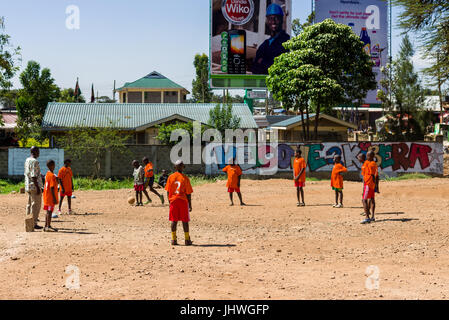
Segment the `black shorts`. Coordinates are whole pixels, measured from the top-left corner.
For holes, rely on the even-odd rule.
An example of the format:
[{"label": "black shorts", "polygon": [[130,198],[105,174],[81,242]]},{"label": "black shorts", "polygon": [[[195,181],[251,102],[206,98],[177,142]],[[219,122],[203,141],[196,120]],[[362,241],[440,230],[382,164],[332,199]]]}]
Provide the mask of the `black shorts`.
[{"label": "black shorts", "polygon": [[154,183],[154,176],[150,177],[146,177],[145,180],[145,188],[149,186],[152,187]]}]

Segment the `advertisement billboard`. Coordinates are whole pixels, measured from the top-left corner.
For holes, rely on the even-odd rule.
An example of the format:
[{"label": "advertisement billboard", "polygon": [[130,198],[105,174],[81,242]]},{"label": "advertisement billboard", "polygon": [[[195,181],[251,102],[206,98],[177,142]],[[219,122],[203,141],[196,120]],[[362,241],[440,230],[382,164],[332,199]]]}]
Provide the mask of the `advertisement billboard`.
[{"label": "advertisement billboard", "polygon": [[274,58],[285,52],[282,43],[290,39],[292,20],[291,22],[292,0],[211,0],[210,51],[210,75],[212,88],[232,88],[249,89],[266,88],[265,79],[268,73],[268,68],[273,64]]},{"label": "advertisement billboard", "polygon": [[315,0],[316,22],[320,22],[328,18],[334,20],[335,22],[351,26],[353,30],[365,44],[364,50],[370,55],[374,64],[373,71],[376,75],[377,89],[368,92],[365,102],[367,104],[381,104],[377,97],[377,90],[381,88],[380,83],[382,76],[381,71],[381,67],[386,65],[388,61],[388,2],[384,0]]}]

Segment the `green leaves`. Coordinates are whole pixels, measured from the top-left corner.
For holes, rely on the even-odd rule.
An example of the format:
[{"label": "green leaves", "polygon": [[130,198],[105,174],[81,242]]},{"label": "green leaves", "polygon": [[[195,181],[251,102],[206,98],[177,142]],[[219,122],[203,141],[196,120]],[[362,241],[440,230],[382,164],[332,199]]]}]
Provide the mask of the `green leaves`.
[{"label": "green leaves", "polygon": [[196,54],[194,60],[194,66],[196,70],[196,78],[192,82],[192,93],[193,101],[197,103],[210,103],[212,99],[213,94],[209,86],[209,60],[207,54]]},{"label": "green leaves", "polygon": [[210,115],[208,124],[218,130],[224,137],[225,129],[238,129],[240,126],[240,118],[232,114],[232,104],[223,105],[217,104],[215,108],[210,110],[209,117]]}]

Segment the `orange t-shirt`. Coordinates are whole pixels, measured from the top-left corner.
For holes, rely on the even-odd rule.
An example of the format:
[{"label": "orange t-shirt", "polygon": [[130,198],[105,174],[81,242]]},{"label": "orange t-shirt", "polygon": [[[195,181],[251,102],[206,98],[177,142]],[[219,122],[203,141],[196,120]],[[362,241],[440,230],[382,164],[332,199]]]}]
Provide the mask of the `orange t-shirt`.
[{"label": "orange t-shirt", "polygon": [[[304,167],[304,169],[306,168],[306,164],[305,159],[301,157],[302,158],[295,158],[293,164],[294,174],[295,178],[300,172]],[[299,178],[299,182],[305,182],[306,178],[306,171],[305,169],[303,173]]]},{"label": "orange t-shirt", "polygon": [[[53,172],[49,171],[48,171],[45,178],[45,184],[43,194],[43,200],[44,206],[55,206],[58,202],[58,192],[57,187],[58,189],[58,183],[56,177],[56,176]],[[56,199],[56,203],[54,203],[51,189],[52,187],[54,188],[54,192]]]},{"label": "orange t-shirt", "polygon": [[239,165],[227,165],[223,170],[223,172],[226,172],[228,176],[228,178],[226,186],[228,188],[238,188],[238,177],[242,175],[242,171]]},{"label": "orange t-shirt", "polygon": [[73,191],[72,188],[72,180],[73,174],[71,169],[72,168],[63,166],[59,171],[58,174],[58,178],[61,180],[62,184],[63,187],[66,193],[69,193]]},{"label": "orange t-shirt", "polygon": [[364,170],[364,183],[370,187],[368,188],[374,189],[375,187],[375,182],[373,178],[373,176],[377,177],[378,173],[378,169],[377,165],[375,161],[366,161],[364,165],[365,169]]},{"label": "orange t-shirt", "polygon": [[331,176],[331,187],[342,189],[343,187],[343,177],[340,173],[346,172],[348,171],[346,167],[345,167],[340,163],[338,163],[334,165]]},{"label": "orange t-shirt", "polygon": [[187,201],[187,195],[193,193],[193,190],[189,178],[185,175],[176,171],[175,173],[171,174],[168,179],[165,188],[166,191],[168,191],[169,195],[168,197],[170,202],[180,199]]},{"label": "orange t-shirt", "polygon": [[147,178],[153,177],[154,173],[153,170],[153,166],[152,162],[149,162],[145,167],[144,169],[145,173],[145,177],[149,177]]}]

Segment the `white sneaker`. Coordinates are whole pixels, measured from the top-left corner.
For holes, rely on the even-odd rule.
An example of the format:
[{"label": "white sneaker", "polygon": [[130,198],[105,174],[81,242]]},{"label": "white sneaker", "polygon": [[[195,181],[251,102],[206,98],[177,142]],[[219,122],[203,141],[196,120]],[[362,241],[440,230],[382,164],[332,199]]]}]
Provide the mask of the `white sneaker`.
[{"label": "white sneaker", "polygon": [[55,213],[53,213],[52,216],[52,218],[59,218],[59,215]]},{"label": "white sneaker", "polygon": [[339,204],[335,205],[335,208],[341,208],[344,206],[342,204]]}]

